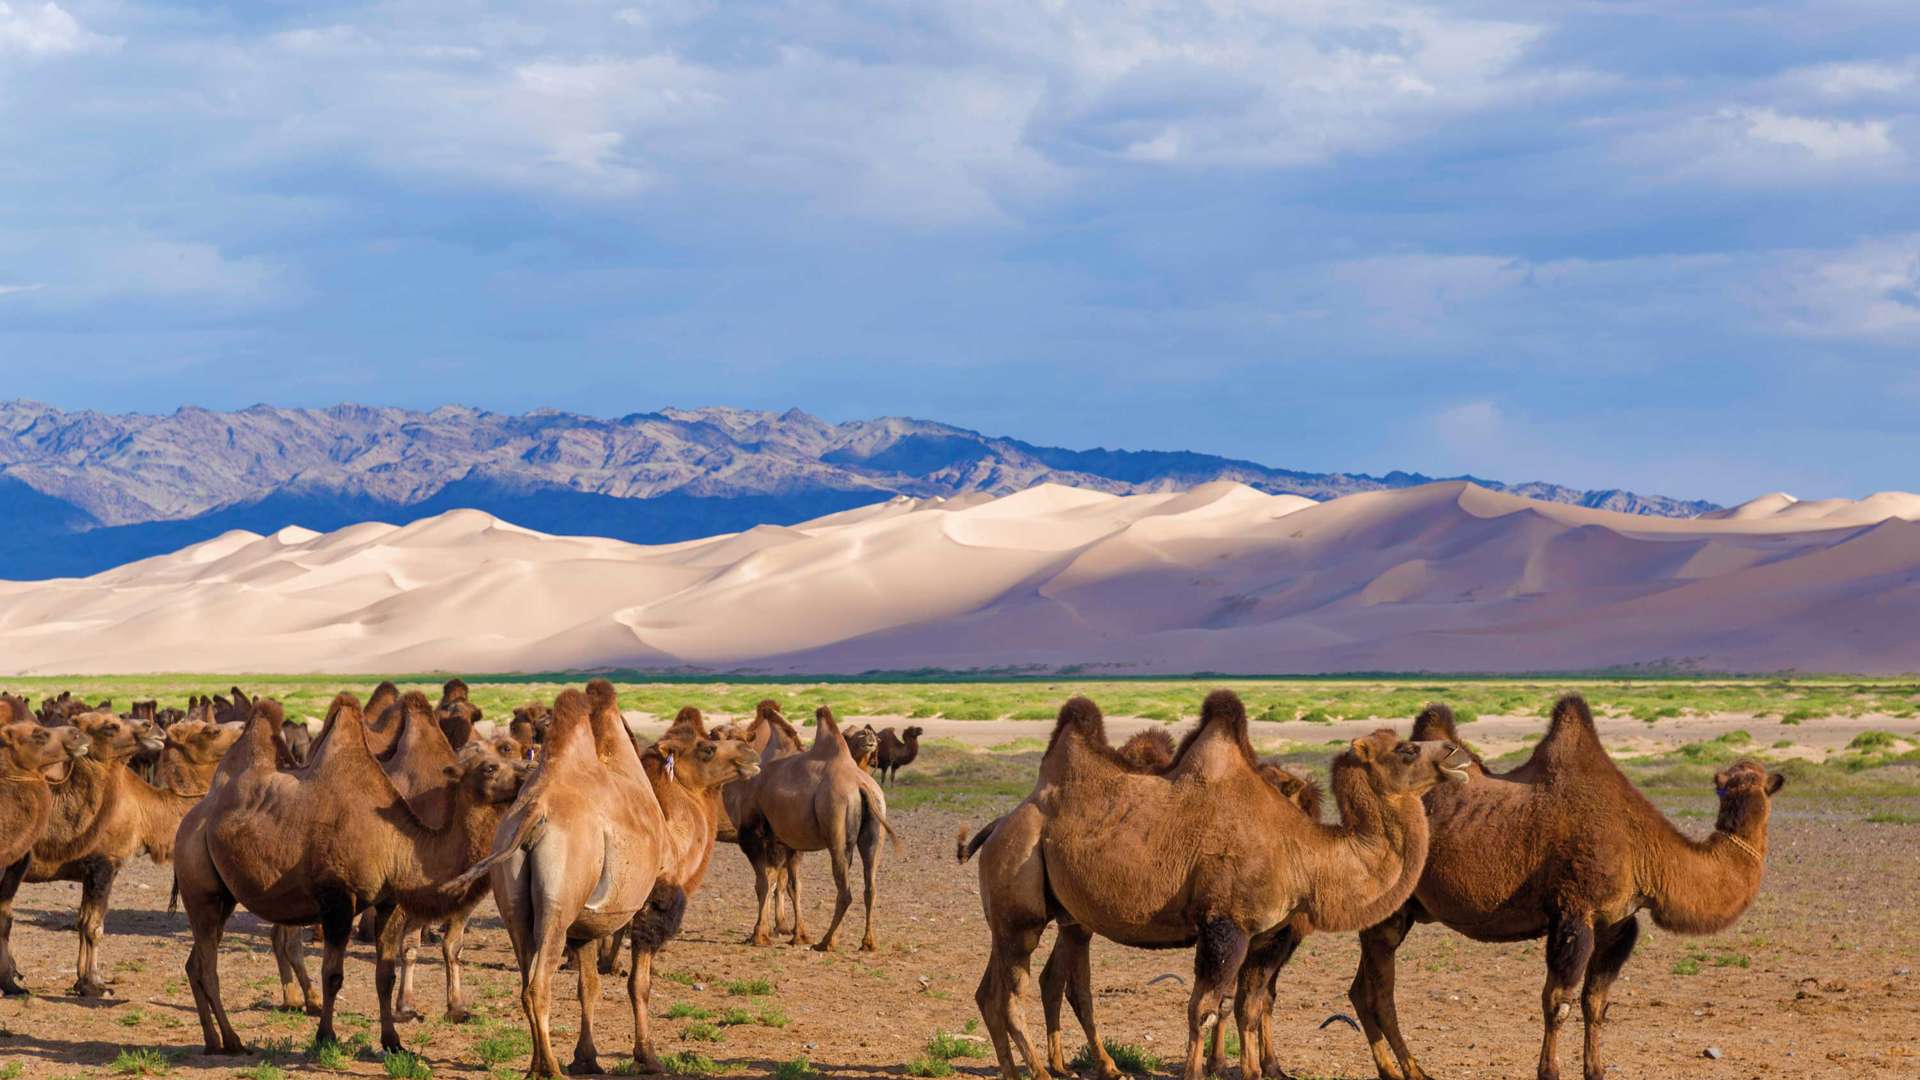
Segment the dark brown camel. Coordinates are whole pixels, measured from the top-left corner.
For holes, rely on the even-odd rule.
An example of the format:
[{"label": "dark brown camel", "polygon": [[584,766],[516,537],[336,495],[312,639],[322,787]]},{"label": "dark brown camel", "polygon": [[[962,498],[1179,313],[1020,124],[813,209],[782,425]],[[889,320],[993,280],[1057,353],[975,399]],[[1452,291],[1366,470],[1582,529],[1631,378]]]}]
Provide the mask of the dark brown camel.
[{"label": "dark brown camel", "polygon": [[919,739],[924,732],[920,726],[909,726],[905,730],[903,739],[891,726],[879,732],[876,761],[883,784],[891,782],[897,775],[899,769],[912,763],[917,757],[919,750]]},{"label": "dark brown camel", "polygon": [[[1547,977],[1541,998],[1544,1030],[1537,1073],[1540,1080],[1558,1080],[1557,1039],[1578,987],[1585,1024],[1584,1071],[1588,1080],[1605,1076],[1598,1048],[1611,987],[1635,946],[1643,908],[1660,928],[1684,934],[1715,933],[1734,923],[1754,899],[1762,881],[1771,798],[1785,781],[1752,762],[1737,763],[1714,777],[1720,811],[1713,834],[1701,841],[1684,835],[1626,778],[1603,748],[1585,700],[1569,694],[1554,704],[1550,729],[1526,762],[1506,774],[1491,773],[1474,757],[1472,784],[1427,795],[1433,838],[1426,867],[1411,899],[1389,918],[1361,935],[1362,959],[1349,995],[1369,1040],[1379,1075],[1394,1080],[1418,1080],[1426,1076],[1402,1038],[1394,1005],[1394,953],[1415,922],[1439,922],[1474,940],[1500,942],[1546,938]],[[1414,724],[1414,737],[1456,739],[1451,711],[1437,704],[1424,711]]]}]

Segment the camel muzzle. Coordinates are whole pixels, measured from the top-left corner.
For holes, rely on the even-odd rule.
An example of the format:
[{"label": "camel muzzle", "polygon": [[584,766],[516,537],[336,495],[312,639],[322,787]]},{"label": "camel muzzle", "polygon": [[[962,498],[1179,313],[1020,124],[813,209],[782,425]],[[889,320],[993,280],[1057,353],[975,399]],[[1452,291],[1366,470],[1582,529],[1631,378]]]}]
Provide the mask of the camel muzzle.
[{"label": "camel muzzle", "polygon": [[1470,777],[1464,766],[1464,762],[1457,764],[1455,759],[1465,757],[1459,747],[1449,745],[1446,754],[1438,764],[1445,783],[1463,783],[1468,781]]}]

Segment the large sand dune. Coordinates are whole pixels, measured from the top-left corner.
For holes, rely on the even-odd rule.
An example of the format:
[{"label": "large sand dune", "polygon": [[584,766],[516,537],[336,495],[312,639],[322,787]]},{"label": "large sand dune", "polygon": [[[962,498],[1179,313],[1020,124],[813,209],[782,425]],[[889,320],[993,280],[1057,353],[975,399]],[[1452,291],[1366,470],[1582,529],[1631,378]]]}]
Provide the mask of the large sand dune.
[{"label": "large sand dune", "polygon": [[1808,503],[1771,495],[1701,520],[1658,519],[1538,502],[1454,482],[1315,502],[1221,482],[1171,494],[1117,496],[1047,484],[1001,499],[897,500],[808,522],[661,546],[541,534],[474,511],[455,511],[402,528],[367,523],[324,535],[291,527],[269,536],[238,532],[88,578],[0,585],[0,670],[7,673],[525,671],[610,666],[803,672],[1078,665],[1114,672],[1528,671],[1685,664],[1711,670],[1915,671],[1920,658],[1920,497],[1898,494]]}]

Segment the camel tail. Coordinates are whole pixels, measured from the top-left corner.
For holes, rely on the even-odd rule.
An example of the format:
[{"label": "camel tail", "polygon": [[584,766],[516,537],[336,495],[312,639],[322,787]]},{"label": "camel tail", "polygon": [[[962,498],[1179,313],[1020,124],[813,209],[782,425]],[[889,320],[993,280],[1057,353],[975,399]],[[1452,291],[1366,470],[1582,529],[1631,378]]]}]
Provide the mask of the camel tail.
[{"label": "camel tail", "polygon": [[964,827],[959,831],[956,840],[956,860],[963,865],[987,842],[999,825],[1001,819],[996,819],[984,826],[969,841]]},{"label": "camel tail", "polygon": [[536,845],[544,835],[547,825],[547,815],[530,813],[523,816],[520,825],[507,844],[496,843],[494,850],[480,860],[453,881],[454,889],[467,889],[491,872],[492,868],[518,850],[529,849]]},{"label": "camel tail", "polygon": [[1329,1016],[1318,1025],[1318,1030],[1322,1030],[1336,1023],[1343,1023],[1364,1034],[1363,1030],[1357,1021],[1352,1016],[1342,1013],[1336,1013]]},{"label": "camel tail", "polygon": [[876,791],[870,790],[867,785],[862,784],[862,800],[863,812],[868,820],[877,823],[884,832],[892,848],[897,854],[901,846],[901,841],[886,817],[883,797],[878,796]]},{"label": "camel tail", "polygon": [[167,908],[169,914],[177,913],[179,909],[180,897],[178,874],[176,869],[171,876],[171,880]]}]

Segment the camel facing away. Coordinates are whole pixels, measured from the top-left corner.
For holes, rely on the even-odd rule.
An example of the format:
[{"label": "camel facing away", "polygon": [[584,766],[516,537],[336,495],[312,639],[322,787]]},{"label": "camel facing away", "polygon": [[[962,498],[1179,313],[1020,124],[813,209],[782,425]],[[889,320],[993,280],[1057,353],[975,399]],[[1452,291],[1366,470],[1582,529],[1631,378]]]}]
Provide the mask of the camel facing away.
[{"label": "camel facing away", "polygon": [[[1395,952],[1415,922],[1438,922],[1477,941],[1506,942],[1546,937],[1547,976],[1541,999],[1544,1030],[1537,1073],[1540,1080],[1558,1080],[1557,1040],[1578,986],[1585,1025],[1584,1075],[1599,1080],[1606,1074],[1598,1051],[1610,990],[1640,935],[1637,913],[1645,909],[1658,927],[1684,934],[1717,933],[1732,924],[1754,900],[1762,881],[1771,800],[1785,780],[1752,762],[1737,762],[1714,777],[1720,807],[1714,831],[1706,840],[1693,840],[1677,830],[1616,766],[1603,747],[1585,699],[1569,694],[1555,703],[1548,732],[1525,763],[1504,774],[1489,773],[1477,757],[1471,760],[1472,785],[1435,791],[1426,796],[1433,833],[1428,862],[1413,896],[1397,912],[1361,935],[1362,957],[1350,993],[1381,1078],[1416,1080],[1426,1077],[1401,1035],[1393,998]],[[1414,723],[1414,738],[1456,738],[1450,709],[1430,705]]]},{"label": "camel facing away", "polygon": [[[802,752],[806,745],[796,729],[782,716],[778,703],[769,698],[757,702],[753,721],[744,727],[736,723],[715,729],[716,737],[741,739],[757,752],[763,771],[751,779],[735,780],[722,789],[722,801],[726,814],[718,839],[740,845],[739,823],[751,813],[759,787],[765,780],[764,766],[777,759]],[[772,934],[790,931],[792,945],[810,943],[799,905],[798,876],[800,853],[761,845],[755,849],[767,863],[770,891],[776,912]],[[764,946],[772,942],[759,923],[747,941]],[[783,898],[792,911],[791,927],[782,927]],[[750,864],[756,855],[748,853]]]},{"label": "camel facing away", "polygon": [[405,920],[393,917],[398,910],[438,919],[475,902],[482,890],[471,883],[457,887],[451,883],[487,851],[495,823],[520,786],[521,772],[477,757],[464,770],[455,764],[426,699],[415,692],[397,700],[391,742],[416,782],[431,774],[427,761],[439,758],[437,784],[397,782],[374,756],[373,739],[353,694],[337,695],[310,765],[296,772],[281,769],[276,738],[283,712],[274,700],[255,701],[243,734],[219,763],[209,795],[180,823],[175,871],[195,940],[185,965],[208,1054],[245,1052],[221,1002],[217,950],[227,922],[238,904],[277,926],[321,925],[325,944],[318,1042],[335,1040],[334,1011],[354,916],[363,907],[377,912],[376,994],[381,1010],[381,1046],[389,1051],[401,1048],[391,1007],[395,960]]},{"label": "camel facing away", "polygon": [[[569,688],[556,699],[539,766],[496,830],[491,852],[462,879],[488,878],[521,970],[522,1002],[532,1036],[531,1076],[552,1077],[561,1074],[550,1035],[551,982],[564,956],[572,960],[579,977],[581,1019],[572,1072],[600,1072],[593,1032],[594,1007],[599,995],[599,967],[587,947],[628,925],[647,904],[667,858],[666,826],[661,806],[620,716],[611,685],[595,679],[586,695]],[[645,1027],[637,963],[627,984],[637,1032]]]},{"label": "camel facing away", "polygon": [[[1441,783],[1465,781],[1451,744],[1401,742],[1388,730],[1355,740],[1333,763],[1333,789],[1344,824],[1330,827],[1311,820],[1269,781],[1248,741],[1245,710],[1236,695],[1216,690],[1164,771],[1142,771],[1107,744],[1100,710],[1086,698],[1071,698],[1061,709],[1032,794],[1002,820],[978,850],[982,901],[992,938],[992,952],[976,996],[1005,1079],[1017,1076],[1012,1052],[1016,1044],[1035,1080],[1052,1075],[1026,1034],[1017,1005],[1041,931],[1054,918],[1123,944],[1152,948],[1197,946],[1188,1015],[1187,1080],[1202,1076],[1202,1030],[1218,1019],[1221,1000],[1250,950],[1262,949],[1298,915],[1316,930],[1353,930],[1371,925],[1404,903],[1425,860],[1428,828],[1419,795]],[[1243,1030],[1241,1065],[1248,1080],[1262,1075]],[[1097,1041],[1092,1046],[1103,1078],[1118,1072]]]},{"label": "camel facing away", "polygon": [[904,738],[890,727],[881,730],[878,735],[876,761],[883,784],[891,783],[897,776],[898,770],[916,761],[919,750],[919,739],[925,730],[918,726],[909,726],[904,733]]},{"label": "camel facing away", "polygon": [[[754,866],[760,907],[751,940],[756,944],[769,943],[765,930],[773,916],[773,886],[781,863],[799,852],[826,850],[831,861],[837,892],[835,910],[826,933],[814,949],[830,952],[853,896],[848,877],[856,851],[863,865],[866,924],[860,951],[875,951],[874,914],[881,841],[894,835],[887,818],[885,796],[877,781],[855,763],[831,710],[823,706],[815,711],[815,739],[806,751],[762,763],[761,775],[752,784],[753,800],[737,823],[741,846]],[[796,913],[796,943],[800,935],[797,883],[790,881]]]}]

